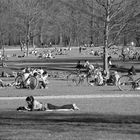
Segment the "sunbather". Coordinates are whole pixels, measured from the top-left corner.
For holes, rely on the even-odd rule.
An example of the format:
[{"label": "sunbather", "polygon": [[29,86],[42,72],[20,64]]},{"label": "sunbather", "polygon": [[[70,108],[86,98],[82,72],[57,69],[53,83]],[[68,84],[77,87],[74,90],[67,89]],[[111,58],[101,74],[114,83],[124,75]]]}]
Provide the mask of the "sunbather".
[{"label": "sunbather", "polygon": [[57,106],[49,103],[45,104],[42,103],[36,100],[35,100],[33,96],[29,96],[26,98],[27,106],[21,106],[16,109],[19,111],[24,111],[22,110],[33,111],[66,111],[79,110],[79,108],[75,105],[77,104],[68,104],[60,106]]}]

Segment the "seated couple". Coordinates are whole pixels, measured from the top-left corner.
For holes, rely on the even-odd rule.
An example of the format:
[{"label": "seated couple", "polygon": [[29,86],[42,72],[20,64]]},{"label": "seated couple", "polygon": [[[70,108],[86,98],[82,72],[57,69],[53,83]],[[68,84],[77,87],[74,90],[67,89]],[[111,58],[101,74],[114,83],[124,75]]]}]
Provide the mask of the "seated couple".
[{"label": "seated couple", "polygon": [[79,110],[79,108],[75,105],[77,104],[68,104],[60,106],[57,106],[49,103],[45,104],[42,103],[36,100],[35,100],[33,96],[29,96],[26,98],[27,106],[21,106],[17,108],[17,111],[70,111]]},{"label": "seated couple", "polygon": [[36,77],[39,82],[38,86],[39,90],[41,88],[49,88],[47,86],[49,82],[48,81],[48,73],[49,72],[45,71],[40,75],[39,75],[36,73],[34,73],[35,78]]}]

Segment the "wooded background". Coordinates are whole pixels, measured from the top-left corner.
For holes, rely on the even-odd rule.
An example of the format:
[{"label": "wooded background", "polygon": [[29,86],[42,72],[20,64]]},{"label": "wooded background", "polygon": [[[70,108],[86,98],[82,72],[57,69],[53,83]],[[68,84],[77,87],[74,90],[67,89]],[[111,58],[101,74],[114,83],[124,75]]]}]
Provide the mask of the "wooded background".
[{"label": "wooded background", "polygon": [[13,46],[19,45],[21,41],[30,44],[35,44],[39,46],[43,44],[49,44],[51,41],[53,45],[57,45],[68,46],[66,45],[75,46],[85,44],[94,44],[94,46],[105,45],[105,40],[107,40],[107,46],[114,44],[121,44],[125,45],[131,41],[135,41],[136,46],[140,46],[140,0],[0,0],[0,46],[4,45]]}]

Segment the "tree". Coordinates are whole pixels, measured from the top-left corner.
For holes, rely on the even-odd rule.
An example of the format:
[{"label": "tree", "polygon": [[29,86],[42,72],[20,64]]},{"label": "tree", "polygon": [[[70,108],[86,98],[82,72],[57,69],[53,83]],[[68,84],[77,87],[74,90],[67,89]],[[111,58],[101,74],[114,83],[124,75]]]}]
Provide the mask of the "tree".
[{"label": "tree", "polygon": [[23,33],[23,35],[25,38],[26,43],[27,47],[27,57],[29,53],[29,46],[31,39],[32,35],[33,37],[36,31],[36,26],[38,22],[41,17],[41,10],[42,10],[40,5],[40,1],[38,0],[17,0],[15,4],[16,4],[15,7],[15,15],[16,19],[17,23],[16,21],[18,28],[19,28],[21,33]]},{"label": "tree", "polygon": [[8,6],[5,0],[0,0],[0,20],[1,18],[0,23],[0,47],[1,49],[4,41],[4,37],[6,33],[7,35],[8,29],[8,22],[7,24],[8,15],[7,17],[8,11],[7,13]]},{"label": "tree", "polygon": [[132,42],[133,40],[136,44],[136,47],[140,47],[140,1],[137,1],[137,3],[135,3],[135,7],[134,7],[136,12],[135,13],[134,17],[132,18],[130,23],[128,25],[124,32],[126,35],[129,41],[132,37]]},{"label": "tree", "polygon": [[119,0],[121,1],[115,0],[105,0],[107,1],[100,0],[96,0],[96,1],[98,4],[103,9],[105,14],[101,15],[103,16],[102,20],[104,24],[104,60],[104,71],[105,69],[108,73],[108,48],[114,44],[115,44],[121,33],[126,28],[128,24],[134,16],[135,12],[135,8],[133,9],[130,7],[134,7],[135,2],[136,2],[135,0],[130,2],[129,0]]}]

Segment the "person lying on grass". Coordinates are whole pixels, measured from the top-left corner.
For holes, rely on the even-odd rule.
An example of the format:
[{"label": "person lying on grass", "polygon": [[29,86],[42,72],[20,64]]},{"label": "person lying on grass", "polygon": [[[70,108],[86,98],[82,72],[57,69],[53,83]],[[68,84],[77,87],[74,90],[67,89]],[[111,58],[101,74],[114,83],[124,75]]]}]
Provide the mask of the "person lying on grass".
[{"label": "person lying on grass", "polygon": [[77,104],[68,104],[60,106],[57,106],[49,103],[45,104],[42,103],[36,100],[35,100],[33,96],[29,96],[26,98],[27,106],[21,106],[17,108],[17,111],[70,111],[79,110],[79,108],[75,105]]}]

